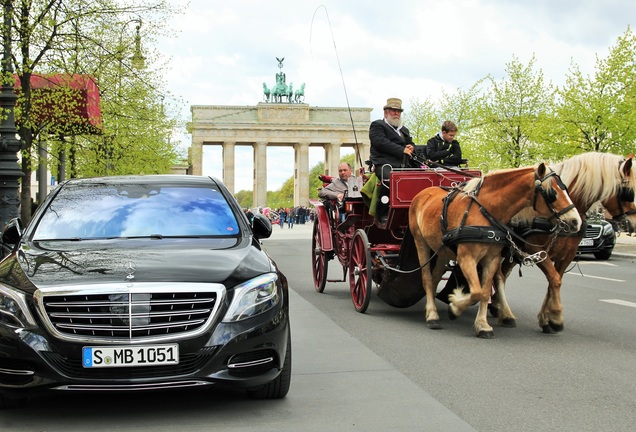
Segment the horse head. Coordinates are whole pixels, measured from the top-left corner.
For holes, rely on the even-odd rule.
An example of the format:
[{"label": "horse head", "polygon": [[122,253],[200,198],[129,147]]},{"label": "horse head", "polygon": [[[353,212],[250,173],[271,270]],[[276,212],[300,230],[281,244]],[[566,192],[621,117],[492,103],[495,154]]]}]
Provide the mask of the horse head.
[{"label": "horse head", "polygon": [[[535,190],[533,204],[533,209],[539,213],[549,216],[549,219],[559,219],[561,229],[567,232],[578,232],[582,223],[580,216],[576,208],[567,192],[567,188],[557,173],[552,170],[548,170],[544,163],[540,163],[535,170]],[[538,199],[540,195],[542,199]]]},{"label": "horse head", "polygon": [[618,177],[616,181],[611,195],[601,201],[601,203],[611,216],[613,220],[621,223],[621,228],[631,233],[636,230],[636,206],[635,202],[636,174],[636,168],[634,165],[634,155],[633,153],[628,156],[619,162]]}]

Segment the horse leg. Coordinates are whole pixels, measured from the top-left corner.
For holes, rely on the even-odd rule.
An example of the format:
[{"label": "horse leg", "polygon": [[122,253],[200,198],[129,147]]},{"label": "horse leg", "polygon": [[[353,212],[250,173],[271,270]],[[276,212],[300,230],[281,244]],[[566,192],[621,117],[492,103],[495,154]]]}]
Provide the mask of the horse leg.
[{"label": "horse leg", "polygon": [[506,281],[512,270],[516,264],[513,260],[512,264],[509,259],[504,259],[496,273],[493,280],[493,285],[495,289],[491,302],[498,311],[498,324],[504,327],[516,327],[516,319],[507,301],[505,290]]},{"label": "horse leg", "polygon": [[537,318],[540,326],[544,333],[551,334],[561,331],[563,327],[562,312],[559,300],[555,298],[555,293],[560,292],[561,278],[550,259],[547,259],[537,265],[548,279],[548,285],[545,298]]},{"label": "horse leg", "polygon": [[494,274],[497,270],[499,265],[499,256],[493,259],[480,260],[487,264],[482,266],[482,275],[480,279],[477,270],[478,261],[475,259],[474,254],[461,253],[461,244],[458,248],[458,262],[470,288],[470,294],[465,293],[460,289],[455,289],[453,293],[449,297],[450,303],[448,312],[458,316],[462,313],[471,305],[479,302],[479,309],[474,324],[474,329],[478,337],[486,338],[490,338],[494,337],[494,332],[487,320],[487,308],[490,297]]},{"label": "horse leg", "polygon": [[441,329],[441,325],[439,319],[439,315],[435,303],[435,291],[431,274],[430,263],[425,265],[423,264],[429,262],[431,250],[419,232],[413,235],[418,255],[420,266],[423,266],[421,272],[422,284],[425,290],[426,296],[425,314],[427,326],[432,329]]},{"label": "horse leg", "polygon": [[[563,330],[564,326],[563,309],[560,297],[560,291],[562,284],[562,277],[567,268],[572,261],[576,253],[576,247],[568,247],[568,253],[560,259],[556,259],[553,264],[552,260],[548,259],[538,264],[548,280],[548,289],[542,307],[538,316],[540,326],[544,333],[552,334]],[[571,254],[570,250],[574,251]]]},{"label": "horse leg", "polygon": [[[432,329],[441,329],[441,326],[437,309],[435,302],[435,287],[431,273],[430,267],[427,265],[422,270],[422,283],[424,287],[426,295],[426,304],[425,309],[427,326]],[[427,253],[420,258],[420,265],[422,265],[429,260],[428,253]]]},{"label": "horse leg", "polygon": [[[462,287],[457,287],[449,296],[449,313],[457,317],[461,315],[468,307],[482,300],[481,285],[477,271],[477,262],[473,256],[467,256],[461,257],[458,249],[458,263],[470,289],[469,293],[463,292]],[[487,294],[489,299],[490,293]]]},{"label": "horse leg", "polygon": [[477,336],[481,338],[490,339],[494,337],[494,332],[487,320],[488,305],[490,298],[494,277],[500,270],[500,256],[496,256],[485,265],[482,260],[481,291],[481,297],[477,314],[474,324],[474,328]]}]

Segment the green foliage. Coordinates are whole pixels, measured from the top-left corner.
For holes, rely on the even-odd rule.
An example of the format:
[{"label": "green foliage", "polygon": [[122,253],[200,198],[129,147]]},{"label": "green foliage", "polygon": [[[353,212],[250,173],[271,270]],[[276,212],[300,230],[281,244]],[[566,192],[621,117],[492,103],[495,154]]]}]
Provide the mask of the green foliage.
[{"label": "green foliage", "polygon": [[562,139],[573,152],[598,151],[625,154],[633,151],[636,134],[636,112],[634,108],[636,101],[636,65],[633,60],[636,56],[636,38],[630,28],[619,38],[615,46],[611,47],[607,59],[597,59],[594,77],[585,77],[576,65],[573,65],[564,87],[558,92],[562,100],[557,110],[562,123],[561,128]]},{"label": "green foliage", "polygon": [[535,59],[534,55],[527,65],[522,65],[516,57],[506,65],[507,78],[497,81],[489,77],[490,86],[480,117],[475,123],[475,135],[479,140],[487,160],[496,161],[496,167],[517,167],[534,164],[538,160],[547,157],[545,144],[554,105],[554,91],[551,84],[545,84],[542,71],[535,71]]},{"label": "green foliage", "polygon": [[417,99],[411,99],[410,102],[411,109],[404,114],[403,123],[408,128],[415,143],[421,145],[425,145],[430,137],[439,131],[441,124],[439,111],[431,99],[427,99],[421,102]]},{"label": "green foliage", "polygon": [[252,191],[251,191],[242,190],[236,193],[235,192],[235,197],[242,208],[251,208],[253,205],[253,195]]},{"label": "green foliage", "polygon": [[[24,147],[22,154],[22,220],[30,220],[31,173],[37,153],[35,140],[46,140],[52,156],[49,160],[53,173],[58,169],[59,161],[67,151],[70,167],[65,167],[68,176],[85,176],[142,173],[166,173],[179,157],[169,138],[180,120],[170,116],[170,105],[180,103],[164,90],[164,63],[152,48],[156,35],[165,34],[168,18],[179,11],[167,0],[138,0],[125,6],[114,0],[31,0],[13,9],[13,67],[21,83],[16,120]],[[101,121],[98,131],[84,126],[79,115],[77,92],[63,86],[32,92],[31,74],[71,76],[77,74],[93,76],[99,88]],[[145,56],[144,66],[138,61]]]}]

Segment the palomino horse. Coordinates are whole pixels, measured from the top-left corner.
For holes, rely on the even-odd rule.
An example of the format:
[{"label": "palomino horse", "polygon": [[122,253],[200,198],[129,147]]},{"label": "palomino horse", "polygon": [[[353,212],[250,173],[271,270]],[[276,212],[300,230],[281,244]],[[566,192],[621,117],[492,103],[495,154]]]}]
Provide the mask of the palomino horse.
[{"label": "palomino horse", "polygon": [[[561,177],[578,212],[583,216],[593,204],[600,201],[612,217],[630,231],[636,230],[636,207],[634,203],[634,190],[636,186],[636,171],[633,165],[634,154],[630,154],[627,158],[612,154],[591,152],[578,155],[549,167]],[[544,248],[548,254],[548,258],[537,264],[548,280],[547,293],[538,316],[539,324],[544,333],[555,333],[564,329],[563,310],[560,297],[560,290],[564,273],[575,257],[579,243],[584,233],[582,229],[576,236],[558,236],[545,232],[531,230],[529,235],[524,235],[525,244],[520,245],[528,254]],[[495,276],[496,293],[493,297],[493,304],[498,309],[499,323],[508,327],[515,327],[515,318],[510,309],[505,296],[505,280],[517,263],[506,259],[502,264],[501,272]],[[525,209],[513,218],[513,224],[518,225],[531,226],[536,214],[532,209]]]},{"label": "palomino horse", "polygon": [[[460,288],[449,296],[451,317],[460,315],[472,304],[479,302],[479,310],[473,327],[478,337],[490,338],[495,335],[487,320],[487,307],[490,297],[493,278],[500,266],[502,250],[509,237],[505,226],[516,213],[528,206],[533,206],[540,214],[560,219],[560,224],[565,224],[569,230],[576,232],[580,229],[581,219],[555,173],[546,174],[545,164],[539,164],[536,168],[532,167],[491,172],[483,177],[470,180],[464,187],[449,194],[446,190],[436,187],[424,189],[415,196],[409,208],[409,226],[415,242],[422,271],[422,283],[426,293],[426,320],[429,327],[435,329],[440,328],[439,317],[435,303],[436,288],[444,273],[448,262],[452,259],[456,260],[466,278],[471,293],[462,293]],[[460,235],[455,252],[444,235],[454,233],[458,227],[472,236],[463,241]],[[432,251],[436,251],[437,259],[432,272],[428,264]],[[481,266],[481,282],[477,266]]]}]

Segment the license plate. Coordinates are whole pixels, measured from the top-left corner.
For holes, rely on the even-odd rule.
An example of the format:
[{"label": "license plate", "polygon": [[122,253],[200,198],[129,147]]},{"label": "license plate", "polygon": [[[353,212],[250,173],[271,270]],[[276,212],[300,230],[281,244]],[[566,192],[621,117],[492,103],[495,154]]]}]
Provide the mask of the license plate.
[{"label": "license plate", "polygon": [[579,246],[593,246],[593,239],[592,239],[585,238],[580,241]]},{"label": "license plate", "polygon": [[113,367],[150,366],[175,364],[179,364],[179,348],[178,344],[170,344],[168,345],[121,346],[109,346],[83,347],[82,354],[82,363],[84,368]]}]

